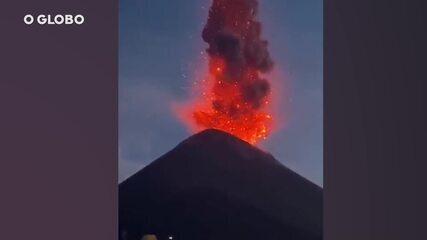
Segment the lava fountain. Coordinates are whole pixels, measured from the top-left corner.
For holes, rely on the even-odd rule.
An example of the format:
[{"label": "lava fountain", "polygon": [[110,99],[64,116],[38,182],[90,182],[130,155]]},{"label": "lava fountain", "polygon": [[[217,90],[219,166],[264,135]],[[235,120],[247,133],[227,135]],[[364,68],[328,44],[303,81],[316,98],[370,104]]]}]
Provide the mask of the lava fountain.
[{"label": "lava fountain", "polygon": [[269,81],[260,75],[272,70],[273,62],[268,51],[268,41],[261,39],[261,23],[256,19],[258,7],[258,0],[213,0],[206,25],[203,30],[202,38],[208,45],[206,51],[208,58],[208,72],[205,73],[206,77],[201,80],[200,96],[185,107],[186,117],[185,122],[195,130],[201,130],[207,128],[213,128],[225,131],[253,144],[267,137],[271,131],[273,118],[269,110],[269,106],[271,99],[271,89]]}]

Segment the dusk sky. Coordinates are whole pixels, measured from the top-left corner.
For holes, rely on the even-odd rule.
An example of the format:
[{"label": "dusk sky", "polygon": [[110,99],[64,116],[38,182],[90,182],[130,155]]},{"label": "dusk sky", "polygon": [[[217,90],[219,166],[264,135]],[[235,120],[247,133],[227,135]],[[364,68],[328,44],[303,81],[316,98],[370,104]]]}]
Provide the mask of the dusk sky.
[{"label": "dusk sky", "polygon": [[[206,20],[211,0],[120,0],[119,37],[119,181],[123,180],[164,154],[193,133],[189,131],[172,110],[172,105],[189,99],[191,84],[196,81],[195,76],[203,64],[200,54],[207,46],[201,38],[201,33]],[[259,144],[260,148],[273,154],[275,158],[291,169],[319,185],[323,185],[323,17],[322,12],[323,4],[321,0],[259,0],[260,10],[258,19],[263,23],[263,38],[269,41],[271,55],[275,63],[275,69],[269,78],[273,80],[273,93],[281,92],[279,98],[275,103],[278,118],[281,126],[274,131],[269,138]]]}]

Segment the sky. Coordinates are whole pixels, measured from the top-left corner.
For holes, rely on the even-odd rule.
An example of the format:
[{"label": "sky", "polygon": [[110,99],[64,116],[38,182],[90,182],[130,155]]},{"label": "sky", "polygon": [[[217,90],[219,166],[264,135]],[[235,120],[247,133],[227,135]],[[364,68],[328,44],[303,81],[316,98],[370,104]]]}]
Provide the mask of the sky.
[{"label": "sky", "polygon": [[[206,20],[211,0],[120,0],[119,5],[119,181],[122,181],[170,150],[183,140],[193,134],[176,116],[172,109],[172,105],[190,99],[190,87],[203,63],[199,54],[208,46],[201,40],[201,33]],[[279,93],[274,96],[275,113],[280,123],[268,139],[260,143],[259,147],[270,153],[286,166],[319,185],[323,185],[323,17],[323,4],[321,0],[259,0],[259,19],[263,25],[263,38],[269,41],[269,49],[275,64],[275,70],[269,76],[273,82],[273,91]]]}]

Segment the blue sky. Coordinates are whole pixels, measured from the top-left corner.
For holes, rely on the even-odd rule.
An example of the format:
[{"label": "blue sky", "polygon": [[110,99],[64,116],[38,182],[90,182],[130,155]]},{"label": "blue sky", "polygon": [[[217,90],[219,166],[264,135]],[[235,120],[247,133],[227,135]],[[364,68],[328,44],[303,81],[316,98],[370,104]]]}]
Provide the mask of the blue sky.
[{"label": "blue sky", "polygon": [[[172,103],[185,101],[189,96],[189,87],[194,80],[194,75],[200,63],[200,53],[206,46],[200,37],[211,0],[121,0],[119,9],[119,180],[121,181],[170,150],[184,139],[191,135],[183,123],[178,120],[171,109]],[[275,104],[286,124],[275,132],[259,146],[269,152],[285,165],[317,184],[323,185],[323,10],[322,0],[259,0],[260,10],[259,18],[263,24],[263,37],[270,42],[270,52],[275,63],[275,72],[271,74],[281,98]]]}]

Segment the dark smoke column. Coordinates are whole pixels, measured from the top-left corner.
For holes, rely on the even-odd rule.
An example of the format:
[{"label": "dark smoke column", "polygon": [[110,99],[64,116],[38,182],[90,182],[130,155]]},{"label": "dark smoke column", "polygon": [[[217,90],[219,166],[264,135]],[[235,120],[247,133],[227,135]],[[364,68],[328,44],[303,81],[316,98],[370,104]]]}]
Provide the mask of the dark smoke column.
[{"label": "dark smoke column", "polygon": [[213,83],[208,95],[205,100],[209,102],[208,108],[193,108],[193,116],[196,124],[205,128],[217,128],[231,133],[249,142],[254,143],[266,137],[271,129],[271,115],[267,113],[266,107],[269,103],[270,85],[268,81],[260,77],[260,73],[265,73],[271,70],[273,66],[273,62],[268,51],[268,41],[261,39],[261,24],[256,19],[258,4],[257,0],[214,0],[209,12],[208,20],[202,34],[203,39],[209,46],[206,50],[209,56],[209,73],[213,78]]}]

